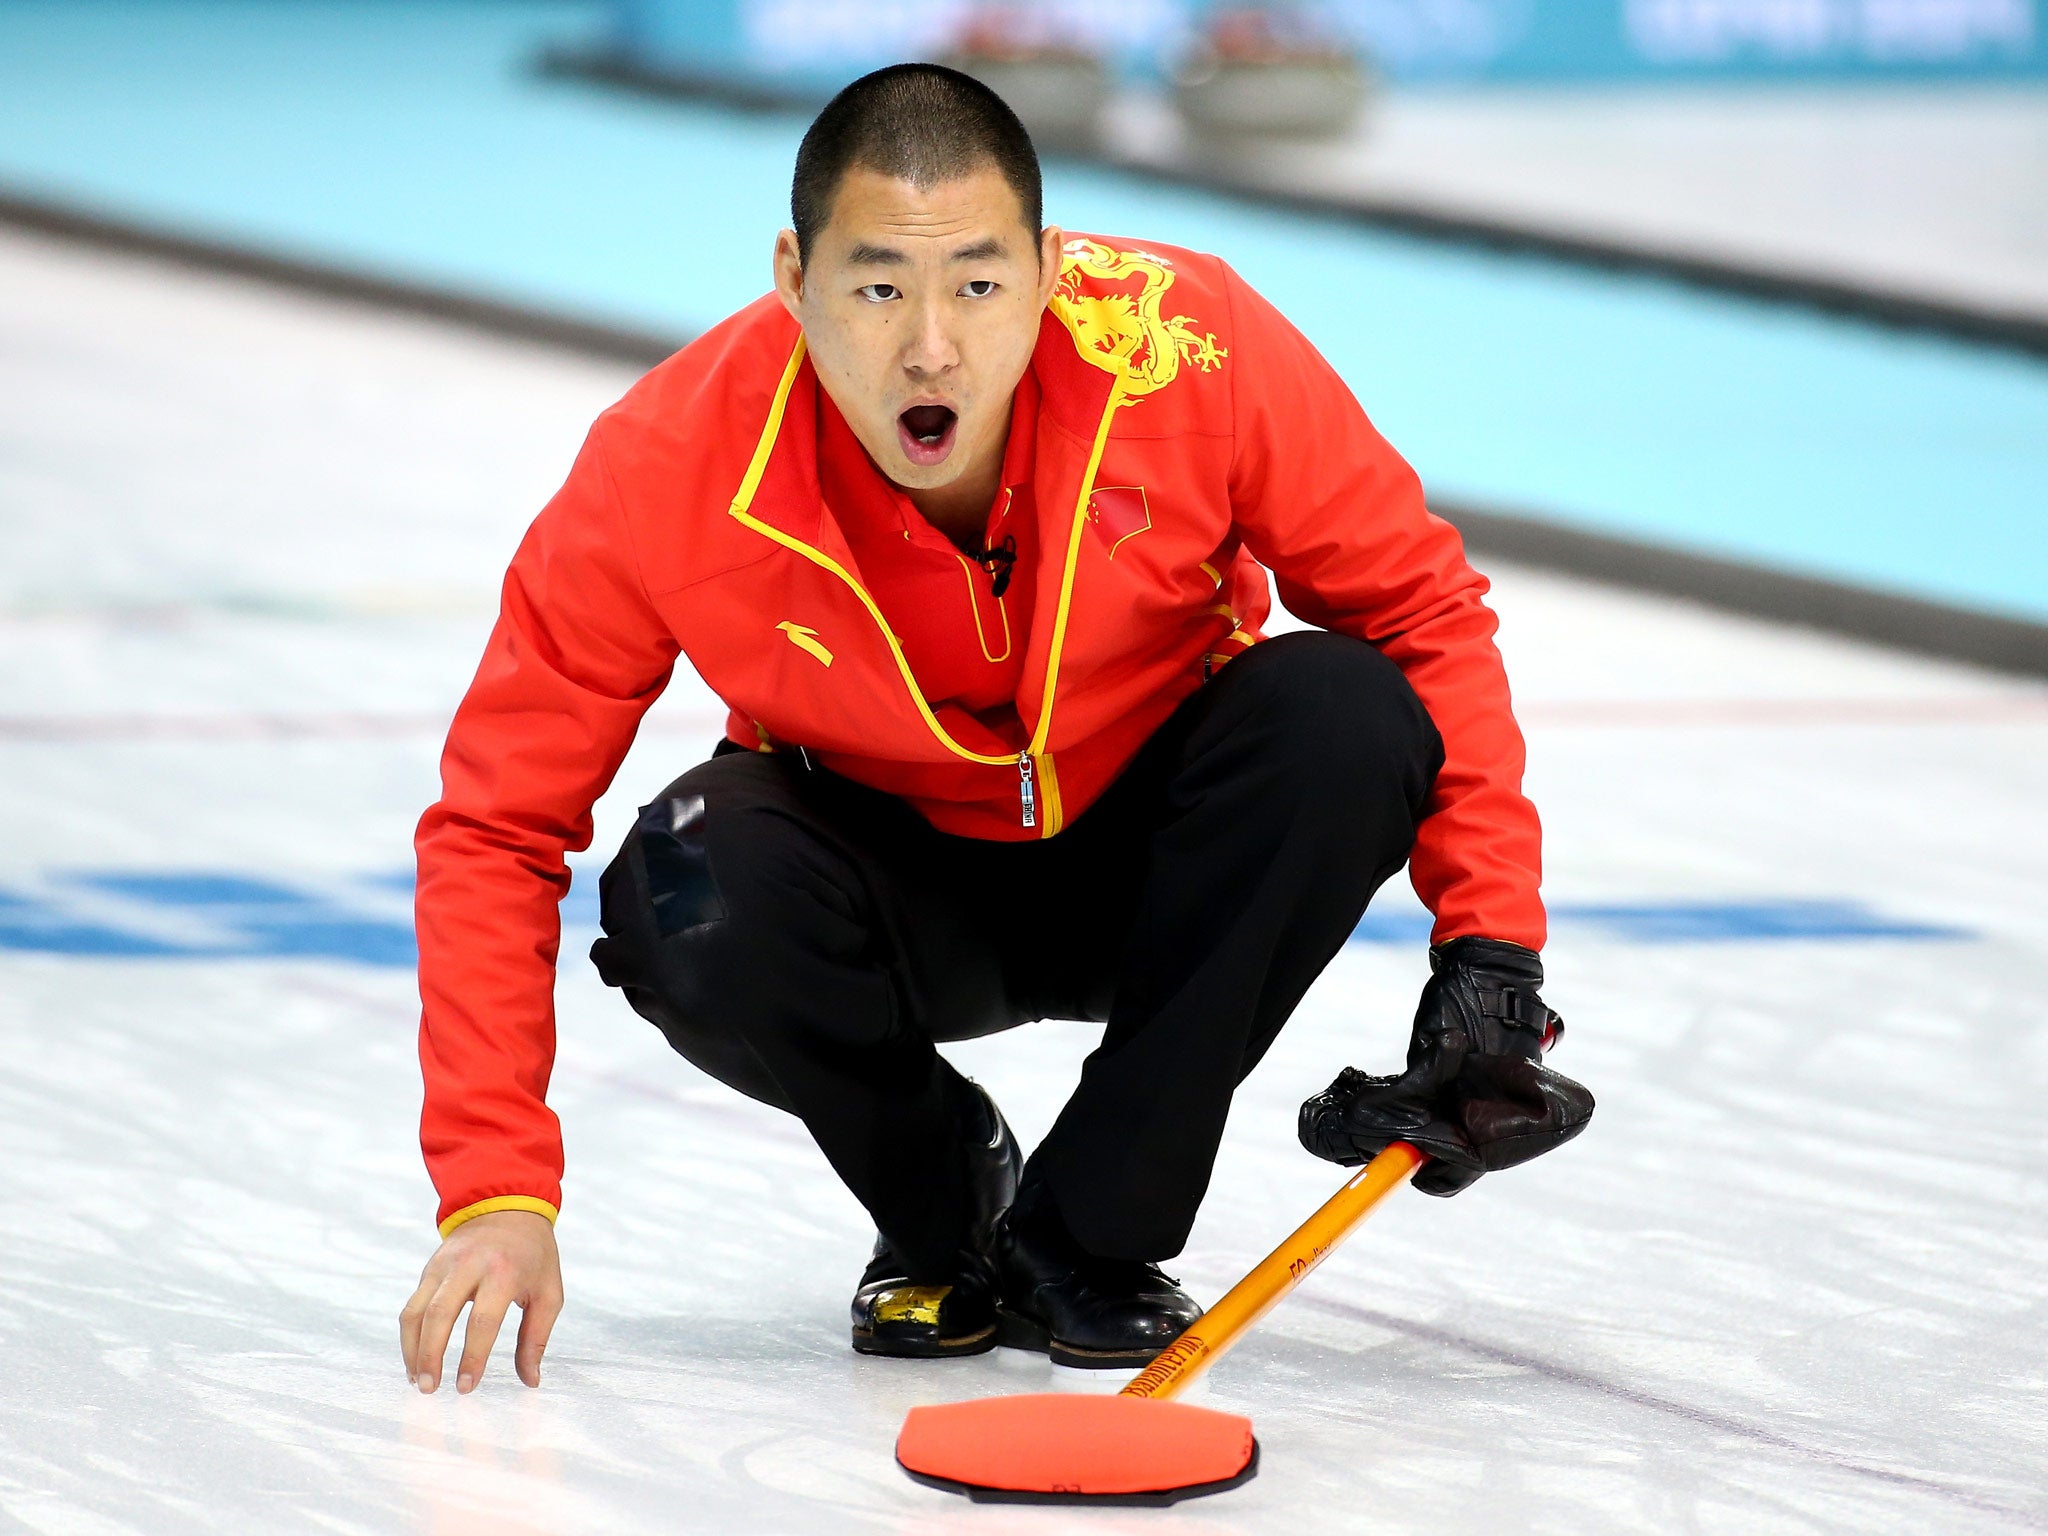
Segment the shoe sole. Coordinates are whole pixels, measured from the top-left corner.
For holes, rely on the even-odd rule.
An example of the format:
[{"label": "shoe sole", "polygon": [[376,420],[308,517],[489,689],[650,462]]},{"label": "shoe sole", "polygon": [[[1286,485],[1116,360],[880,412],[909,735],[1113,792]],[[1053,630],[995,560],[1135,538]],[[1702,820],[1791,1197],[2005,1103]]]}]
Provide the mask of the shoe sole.
[{"label": "shoe sole", "polygon": [[1004,1347],[1046,1354],[1054,1364],[1083,1369],[1111,1370],[1141,1367],[1152,1362],[1168,1346],[1120,1351],[1094,1350],[1072,1345],[1054,1338],[1044,1324],[1005,1308],[999,1308],[995,1327],[996,1343]]},{"label": "shoe sole", "polygon": [[878,1340],[872,1332],[855,1328],[851,1333],[851,1345],[855,1352],[876,1357],[916,1359],[956,1358],[990,1352],[998,1344],[998,1328],[994,1323],[972,1334],[949,1339],[938,1339],[930,1342]]}]

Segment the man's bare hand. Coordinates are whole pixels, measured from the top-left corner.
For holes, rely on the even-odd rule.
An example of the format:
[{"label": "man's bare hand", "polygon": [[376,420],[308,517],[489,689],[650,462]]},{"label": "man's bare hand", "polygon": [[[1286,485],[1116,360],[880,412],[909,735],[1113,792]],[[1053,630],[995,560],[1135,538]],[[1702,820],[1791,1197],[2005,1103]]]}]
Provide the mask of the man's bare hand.
[{"label": "man's bare hand", "polygon": [[400,1313],[401,1345],[408,1376],[422,1393],[431,1393],[440,1385],[445,1353],[462,1308],[471,1307],[457,1377],[458,1392],[470,1393],[482,1376],[493,1345],[509,1307],[516,1304],[523,1310],[515,1354],[516,1373],[528,1387],[538,1387],[540,1360],[564,1299],[558,1252],[552,1225],[543,1215],[523,1211],[499,1211],[475,1217],[454,1230],[426,1264],[418,1287]]}]

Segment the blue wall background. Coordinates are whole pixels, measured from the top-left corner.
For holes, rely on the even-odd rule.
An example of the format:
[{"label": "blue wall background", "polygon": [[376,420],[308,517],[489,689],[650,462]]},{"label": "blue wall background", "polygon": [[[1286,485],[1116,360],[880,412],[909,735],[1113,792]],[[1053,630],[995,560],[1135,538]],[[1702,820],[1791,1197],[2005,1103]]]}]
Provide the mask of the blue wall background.
[{"label": "blue wall background", "polygon": [[[2039,0],[1323,0],[1298,8],[1362,46],[1388,76],[1408,80],[1998,79],[2048,77]],[[827,89],[879,64],[941,52],[973,5],[970,0],[615,0],[614,39],[623,50],[654,67],[724,70]],[[1043,0],[1029,9],[1117,58],[1129,74],[1154,74],[1185,46],[1192,26],[1208,6],[1201,0]]]},{"label": "blue wall background", "polygon": [[[1246,205],[1103,168],[1055,164],[1046,179],[1048,215],[1073,228],[1219,251],[1304,328],[1442,500],[1525,511],[1583,527],[2048,621],[2048,364],[2034,357],[1544,259],[1449,246]],[[612,12],[590,3],[486,5],[464,0],[8,0],[0,5],[0,188],[161,227],[642,329],[686,334],[709,326],[765,291],[803,117],[654,102],[539,76],[533,64],[544,47],[599,36]]]}]

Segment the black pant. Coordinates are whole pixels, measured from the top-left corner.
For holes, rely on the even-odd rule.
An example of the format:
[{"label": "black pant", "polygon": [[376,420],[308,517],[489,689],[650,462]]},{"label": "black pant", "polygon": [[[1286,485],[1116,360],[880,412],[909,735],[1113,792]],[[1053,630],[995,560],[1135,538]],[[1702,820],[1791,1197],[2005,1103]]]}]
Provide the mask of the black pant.
[{"label": "black pant", "polygon": [[1180,1252],[1204,1195],[1236,1084],[1256,1065],[1307,988],[1345,941],[1375,890],[1404,864],[1443,750],[1433,723],[1397,668],[1366,642],[1318,631],[1278,637],[1243,653],[1181,705],[1097,803],[1053,839],[1001,843],[940,834],[901,801],[784,755],[725,750],[677,779],[646,809],[601,882],[604,933],[590,952],[602,975],[691,1062],[744,1093],[797,1114],[920,1282],[947,1280],[965,1223],[964,1081],[933,1047],[1052,1016],[1108,1023],[1075,1091],[1031,1161],[1077,1239],[1102,1257],[1161,1260]]}]

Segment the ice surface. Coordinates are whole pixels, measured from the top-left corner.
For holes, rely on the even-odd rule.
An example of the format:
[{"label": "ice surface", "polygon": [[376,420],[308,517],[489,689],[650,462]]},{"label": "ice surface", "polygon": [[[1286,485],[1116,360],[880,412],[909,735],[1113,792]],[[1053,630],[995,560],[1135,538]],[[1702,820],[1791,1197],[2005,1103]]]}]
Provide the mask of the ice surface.
[{"label": "ice surface", "polygon": [[[1592,1131],[1560,1155],[1445,1202],[1401,1196],[1211,1377],[1208,1399],[1256,1417],[1265,1471],[1242,1490],[1166,1512],[980,1508],[904,1480],[888,1449],[907,1406],[991,1392],[1113,1385],[1010,1353],[930,1366],[853,1357],[842,1310],[868,1233],[795,1123],[698,1077],[572,958],[559,987],[569,1186],[560,1230],[569,1298],[538,1393],[518,1386],[503,1351],[476,1395],[420,1397],[401,1378],[394,1316],[432,1246],[432,1198],[415,1151],[414,988],[404,965],[260,953],[286,909],[400,924],[410,824],[433,793],[438,733],[476,660],[503,558],[625,373],[532,349],[12,237],[0,245],[0,821],[0,933],[54,918],[154,937],[156,958],[0,946],[0,1381],[0,1514],[36,1532],[1226,1532],[2000,1532],[2048,1529],[2048,1039],[2039,1012],[2048,941],[2048,689],[1552,578],[1503,570],[1498,594],[1559,906],[1637,916],[1559,922],[1548,993],[1572,1025],[1559,1061],[1602,1097]],[[1343,953],[1240,1097],[1212,1193],[1178,1273],[1212,1297],[1338,1182],[1293,1144],[1293,1106],[1345,1064],[1391,1065],[1424,967],[1419,943],[1356,943]],[[955,1048],[1029,1137],[1049,1124],[1092,1031],[1053,1023]],[[633,802],[706,748],[719,712],[695,681],[680,678],[599,811],[598,853],[622,836]],[[1864,914],[1803,938],[1654,923],[1646,911],[1814,910]]]}]

